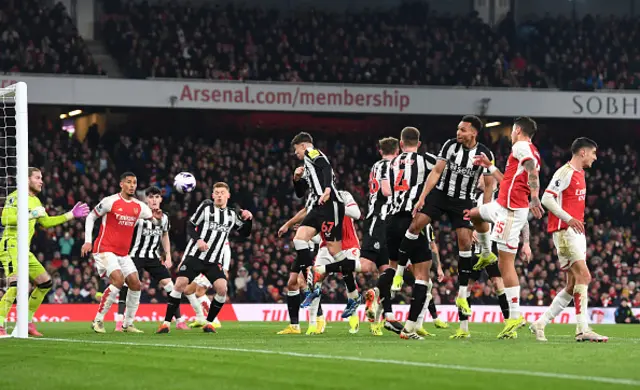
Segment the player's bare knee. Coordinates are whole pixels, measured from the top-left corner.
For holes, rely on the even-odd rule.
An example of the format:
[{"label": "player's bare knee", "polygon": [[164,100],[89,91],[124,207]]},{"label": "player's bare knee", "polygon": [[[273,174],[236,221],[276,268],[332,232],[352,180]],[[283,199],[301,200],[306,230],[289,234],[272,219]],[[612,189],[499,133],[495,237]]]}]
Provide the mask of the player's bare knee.
[{"label": "player's bare knee", "polygon": [[113,272],[110,276],[110,284],[119,289],[121,289],[124,285],[124,280],[125,282],[124,275],[120,272]]},{"label": "player's bare knee", "polygon": [[33,281],[36,285],[40,285],[44,283],[52,281],[51,280],[51,278],[48,273],[45,272],[35,277]]},{"label": "player's bare knee", "polygon": [[218,296],[226,296],[228,288],[227,289],[227,284],[226,280],[219,280],[214,283],[214,288]]},{"label": "player's bare knee", "polygon": [[199,298],[205,295],[206,295],[207,289],[207,288],[200,286],[196,286],[195,291],[196,297]]},{"label": "player's bare knee", "polygon": [[131,274],[128,278],[127,276],[127,285],[130,291],[140,291],[141,289],[141,285],[139,279],[136,277],[131,277]]},{"label": "player's bare knee", "polygon": [[178,277],[174,285],[174,290],[181,293],[185,292],[185,291],[189,284],[189,279],[185,277]]},{"label": "player's bare knee", "polygon": [[290,291],[294,291],[299,290],[299,287],[298,280],[296,277],[294,280],[290,279],[287,285],[288,290]]},{"label": "player's bare knee", "polygon": [[297,230],[295,236],[294,235],[294,240],[300,240],[308,242],[310,240],[315,236],[316,232],[317,231],[313,228],[308,226],[300,226]]}]

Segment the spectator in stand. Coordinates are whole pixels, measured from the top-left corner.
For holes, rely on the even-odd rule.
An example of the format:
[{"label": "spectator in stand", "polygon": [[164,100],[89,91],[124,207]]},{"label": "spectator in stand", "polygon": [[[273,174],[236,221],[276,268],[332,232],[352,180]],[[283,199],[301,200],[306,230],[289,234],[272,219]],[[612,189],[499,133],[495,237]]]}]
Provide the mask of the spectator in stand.
[{"label": "spectator in stand", "polygon": [[616,309],[615,314],[615,322],[621,324],[636,324],[640,323],[640,319],[637,318],[633,313],[631,307],[627,298],[623,298],[621,301],[620,306]]},{"label": "spectator in stand", "polygon": [[60,249],[60,253],[61,257],[68,259],[69,259],[75,242],[74,238],[71,235],[69,231],[65,232],[63,237],[58,240],[59,247]]}]

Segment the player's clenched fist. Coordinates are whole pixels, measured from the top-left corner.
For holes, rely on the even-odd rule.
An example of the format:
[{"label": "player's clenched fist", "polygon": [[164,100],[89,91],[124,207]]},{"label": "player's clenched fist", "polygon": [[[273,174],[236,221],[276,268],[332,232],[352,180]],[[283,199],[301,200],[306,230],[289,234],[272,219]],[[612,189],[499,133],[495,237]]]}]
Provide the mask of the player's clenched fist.
[{"label": "player's clenched fist", "polygon": [[303,176],[304,172],[304,167],[300,166],[302,167],[297,167],[294,172],[294,180],[296,181],[300,179]]},{"label": "player's clenched fist", "polygon": [[202,252],[206,251],[209,249],[209,245],[204,241],[205,240],[199,239],[196,244],[197,244],[198,249]]},{"label": "player's clenched fist", "polygon": [[253,218],[253,216],[251,212],[247,210],[241,210],[241,218],[244,220],[249,220]]}]

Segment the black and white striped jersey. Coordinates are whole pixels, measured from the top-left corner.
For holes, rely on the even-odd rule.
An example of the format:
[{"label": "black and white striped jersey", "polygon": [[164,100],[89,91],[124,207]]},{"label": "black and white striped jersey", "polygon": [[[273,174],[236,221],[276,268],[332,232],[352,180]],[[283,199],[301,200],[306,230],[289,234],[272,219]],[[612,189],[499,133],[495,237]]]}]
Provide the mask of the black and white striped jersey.
[{"label": "black and white striped jersey", "polygon": [[146,220],[138,219],[135,226],[129,255],[133,258],[160,258],[159,248],[163,235],[170,230],[169,218],[167,214],[163,213],[161,220],[151,219]]},{"label": "black and white striped jersey", "polygon": [[453,198],[473,201],[475,192],[479,179],[482,174],[490,175],[487,169],[473,164],[473,157],[483,153],[492,161],[494,161],[494,155],[483,143],[477,143],[475,147],[471,149],[467,149],[454,138],[447,141],[443,146],[438,155],[438,159],[446,161],[446,165],[435,189],[442,191],[448,196]]},{"label": "black and white striped jersey", "polygon": [[436,156],[428,153],[423,154],[414,152],[404,152],[392,160],[389,164],[388,169],[388,176],[390,181],[391,193],[391,199],[389,209],[389,214],[393,215],[402,212],[412,212],[414,206],[423,190],[427,178],[436,163]]},{"label": "black and white striped jersey", "polygon": [[[251,231],[252,224],[252,220],[243,221],[235,210],[227,208],[220,208],[214,205],[214,202],[210,200],[203,201],[187,223],[187,230],[190,238],[183,255],[195,257],[205,262],[222,264],[224,259],[224,248],[232,229],[239,231],[240,234],[248,237]],[[205,251],[199,251],[197,244],[198,239],[204,240],[207,244],[209,248]]]},{"label": "black and white striped jersey", "polygon": [[314,148],[310,148],[305,151],[304,162],[304,173],[302,177],[305,181],[299,180],[294,183],[295,190],[298,197],[302,197],[308,188],[310,197],[317,204],[318,199],[322,196],[327,187],[331,188],[331,192],[330,199],[336,201],[343,202],[335,183],[335,175],[329,160],[325,154],[319,150]]},{"label": "black and white striped jersey", "polygon": [[366,217],[368,219],[375,215],[380,217],[380,219],[385,220],[389,206],[387,197],[383,195],[381,188],[381,184],[383,180],[388,180],[388,167],[390,160],[382,159],[375,163],[372,167],[370,172],[369,181],[368,211]]}]

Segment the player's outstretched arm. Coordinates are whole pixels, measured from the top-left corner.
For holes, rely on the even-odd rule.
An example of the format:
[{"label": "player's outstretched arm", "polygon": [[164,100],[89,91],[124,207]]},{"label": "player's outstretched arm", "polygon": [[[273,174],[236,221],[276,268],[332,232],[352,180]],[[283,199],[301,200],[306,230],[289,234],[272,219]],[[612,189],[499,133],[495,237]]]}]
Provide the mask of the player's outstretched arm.
[{"label": "player's outstretched arm", "polygon": [[54,216],[50,216],[45,214],[45,216],[38,218],[38,223],[42,226],[46,228],[54,227],[75,219],[84,218],[89,214],[90,210],[87,204],[78,202],[70,211],[62,215]]},{"label": "player's outstretched arm", "polygon": [[360,219],[362,214],[355,200],[351,194],[345,191],[341,191],[345,206],[345,215],[353,219],[358,220]]},{"label": "player's outstretched arm", "polygon": [[285,234],[288,230],[297,224],[303,221],[307,214],[307,210],[306,207],[302,209],[296,214],[296,215],[283,224],[278,231],[278,236],[280,237]]},{"label": "player's outstretched arm", "polygon": [[251,212],[247,210],[241,210],[240,216],[237,220],[235,227],[239,234],[245,237],[249,237],[252,229],[253,216]]},{"label": "player's outstretched arm", "polygon": [[483,198],[483,202],[484,204],[489,203],[492,201],[494,190],[495,190],[496,182],[495,178],[491,176],[486,175],[483,177],[484,183]]}]

